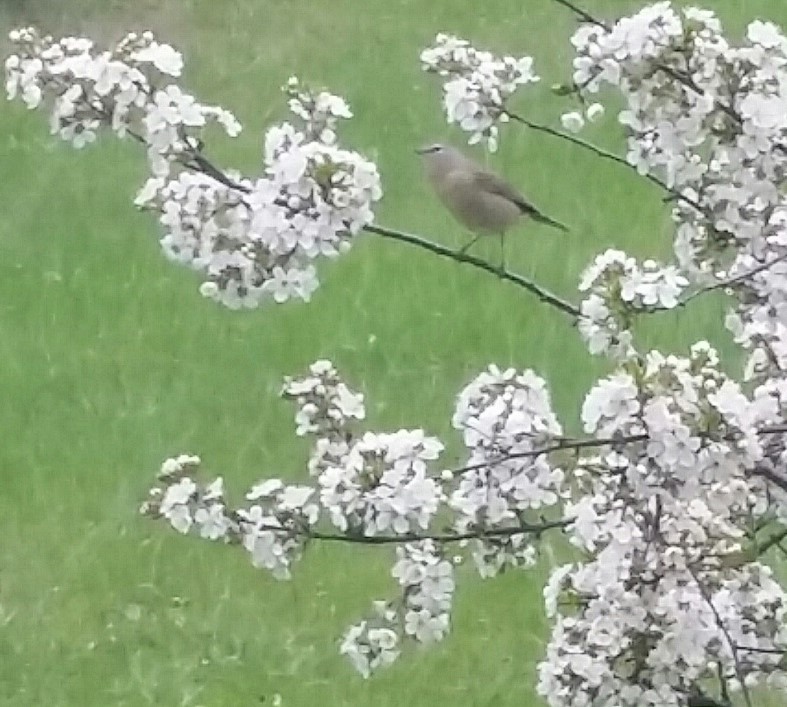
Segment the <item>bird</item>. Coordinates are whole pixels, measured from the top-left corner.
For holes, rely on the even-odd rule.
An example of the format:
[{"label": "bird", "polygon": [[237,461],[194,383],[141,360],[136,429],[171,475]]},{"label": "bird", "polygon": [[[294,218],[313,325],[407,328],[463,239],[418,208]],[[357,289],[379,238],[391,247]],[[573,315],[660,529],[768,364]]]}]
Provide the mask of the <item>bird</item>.
[{"label": "bird", "polygon": [[529,202],[511,185],[499,176],[483,168],[456,148],[438,143],[415,150],[425,161],[426,175],[438,197],[455,219],[471,231],[475,236],[457,252],[462,254],[472,247],[482,235],[496,235],[500,238],[501,271],[505,269],[505,253],[504,240],[506,232],[524,216],[565,232],[569,230],[567,226],[545,215]]}]

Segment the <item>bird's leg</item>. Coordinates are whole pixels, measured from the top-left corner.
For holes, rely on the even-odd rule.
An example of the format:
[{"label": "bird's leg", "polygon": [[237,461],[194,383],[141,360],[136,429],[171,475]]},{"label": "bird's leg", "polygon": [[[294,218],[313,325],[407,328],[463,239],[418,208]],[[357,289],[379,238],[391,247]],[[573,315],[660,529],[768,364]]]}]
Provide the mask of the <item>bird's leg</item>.
[{"label": "bird's leg", "polygon": [[463,254],[473,246],[478,240],[480,236],[476,235],[467,243],[461,248],[456,252],[459,254]]},{"label": "bird's leg", "polygon": [[499,269],[501,273],[505,271],[505,250],[504,243],[505,235],[502,231],[499,235],[500,241],[500,264]]}]

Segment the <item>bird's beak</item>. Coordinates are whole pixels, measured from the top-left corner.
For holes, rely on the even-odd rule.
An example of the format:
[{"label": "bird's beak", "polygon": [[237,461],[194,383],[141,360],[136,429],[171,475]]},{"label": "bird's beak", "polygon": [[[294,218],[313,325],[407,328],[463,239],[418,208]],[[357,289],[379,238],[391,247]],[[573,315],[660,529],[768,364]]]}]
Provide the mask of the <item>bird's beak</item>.
[{"label": "bird's beak", "polygon": [[428,152],[428,148],[418,148],[413,151],[417,154],[420,155],[426,154]]}]

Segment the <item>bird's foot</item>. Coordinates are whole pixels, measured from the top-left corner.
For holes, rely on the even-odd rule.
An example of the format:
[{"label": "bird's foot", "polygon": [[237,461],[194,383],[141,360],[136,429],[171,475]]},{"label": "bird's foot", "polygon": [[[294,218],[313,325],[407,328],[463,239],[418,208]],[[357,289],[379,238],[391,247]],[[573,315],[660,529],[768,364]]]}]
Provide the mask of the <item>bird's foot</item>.
[{"label": "bird's foot", "polygon": [[463,255],[477,242],[479,237],[475,236],[463,246],[458,250],[456,252],[457,255]]}]

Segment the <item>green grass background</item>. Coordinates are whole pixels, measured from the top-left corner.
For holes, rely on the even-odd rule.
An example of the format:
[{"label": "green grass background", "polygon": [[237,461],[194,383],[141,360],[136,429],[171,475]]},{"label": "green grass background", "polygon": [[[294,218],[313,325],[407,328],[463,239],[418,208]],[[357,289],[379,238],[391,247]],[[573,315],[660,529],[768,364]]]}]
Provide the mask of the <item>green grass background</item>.
[{"label": "green grass background", "polygon": [[[372,236],[361,237],[349,255],[321,269],[323,284],[313,301],[235,314],[199,297],[193,273],[167,263],[158,250],[156,224],[130,204],[145,175],[145,160],[136,147],[109,137],[81,153],[51,139],[44,116],[3,101],[0,110],[0,430],[0,705],[261,705],[280,695],[282,706],[536,705],[534,669],[547,635],[540,590],[550,564],[483,583],[463,568],[452,636],[437,648],[413,651],[370,682],[361,680],[337,653],[337,637],[370,603],[393,592],[387,551],[320,547],[307,554],[292,583],[279,583],[251,567],[244,553],[175,534],[135,514],[163,457],[193,451],[238,494],[264,475],[303,478],[307,446],[293,436],[292,409],[276,397],[282,378],[328,356],[367,397],[372,429],[422,426],[457,446],[449,422],[456,392],[488,362],[534,369],[550,380],[555,404],[570,431],[576,429],[578,401],[606,364],[589,358],[568,322],[517,289],[484,274]],[[496,51],[533,55],[543,83],[522,93],[516,108],[530,118],[553,123],[565,106],[547,87],[569,76],[571,16],[548,0],[429,0],[115,0],[7,1],[0,5],[0,28],[33,21],[53,34],[76,32],[111,41],[129,29],[152,28],[185,52],[185,85],[204,100],[232,108],[246,128],[240,139],[210,144],[219,162],[253,172],[259,168],[263,129],[286,115],[278,88],[292,73],[346,96],[357,116],[345,129],[344,141],[378,161],[385,186],[378,222],[457,245],[464,236],[426,190],[412,148],[435,139],[463,142],[443,123],[438,82],[419,70],[418,53],[440,31],[455,32]],[[642,256],[669,253],[669,230],[659,193],[632,174],[544,137],[508,126],[491,164],[517,183],[545,212],[573,226],[567,237],[539,227],[508,240],[510,266],[573,298],[578,275],[593,254],[613,244]],[[720,326],[723,302],[711,301],[656,321],[640,335],[650,344],[676,351],[705,336],[722,346],[729,366],[738,364]],[[768,0],[711,0],[734,37],[756,16],[787,24],[787,6]],[[620,150],[613,116],[586,136]],[[639,6],[635,1],[594,1],[594,12],[611,17]],[[494,242],[478,250],[496,258]]]}]

